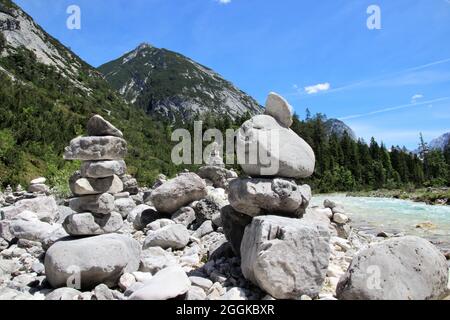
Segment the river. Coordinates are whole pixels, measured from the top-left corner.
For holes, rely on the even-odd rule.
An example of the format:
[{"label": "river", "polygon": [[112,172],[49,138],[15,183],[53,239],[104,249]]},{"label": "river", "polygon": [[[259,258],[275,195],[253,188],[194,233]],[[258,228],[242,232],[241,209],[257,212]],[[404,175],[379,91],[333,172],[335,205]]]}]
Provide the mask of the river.
[{"label": "river", "polygon": [[[442,249],[446,250],[450,249],[450,206],[434,206],[423,203],[418,203],[411,201],[386,198],[346,197],[346,194],[333,194],[329,195],[317,195],[312,198],[311,206],[323,206],[324,199],[329,199],[344,206],[348,215],[352,220],[352,225],[361,230],[376,234],[381,231],[389,233],[403,233],[407,235],[416,235],[428,239]],[[415,227],[419,224],[429,222],[434,226],[431,228],[423,229]]]}]

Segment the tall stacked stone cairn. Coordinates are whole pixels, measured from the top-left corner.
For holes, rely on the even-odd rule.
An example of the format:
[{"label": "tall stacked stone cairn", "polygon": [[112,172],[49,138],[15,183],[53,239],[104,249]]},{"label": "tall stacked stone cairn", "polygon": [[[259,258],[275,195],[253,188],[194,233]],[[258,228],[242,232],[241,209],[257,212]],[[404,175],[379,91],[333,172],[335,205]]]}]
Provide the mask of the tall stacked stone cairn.
[{"label": "tall stacked stone cairn", "polygon": [[[246,150],[256,149],[271,150],[268,143],[279,143],[279,152],[270,154],[270,161],[278,163],[278,170],[267,175],[267,163],[258,157],[257,162],[240,162],[241,167],[248,177],[242,177],[231,181],[229,187],[229,199],[230,205],[222,209],[222,219],[224,232],[236,254],[241,256],[241,269],[246,278],[277,299],[299,299],[303,294],[313,298],[318,296],[326,276],[330,253],[329,243],[330,239],[328,228],[323,225],[302,218],[312,197],[310,185],[297,185],[296,179],[307,178],[313,174],[315,166],[315,156],[311,147],[290,128],[293,122],[293,110],[286,100],[273,92],[267,99],[265,114],[256,116],[244,123],[237,135],[237,147]],[[267,135],[274,137],[279,137],[277,141],[268,142]]]},{"label": "tall stacked stone cairn", "polygon": [[119,200],[124,196],[122,192],[124,187],[121,177],[125,175],[127,169],[124,161],[127,151],[127,144],[123,137],[122,132],[100,116],[96,115],[89,120],[87,126],[88,136],[75,138],[66,149],[64,156],[65,160],[82,160],[81,169],[70,178],[69,184],[74,197],[69,200],[69,206],[75,212],[67,217],[63,223],[63,227],[72,238],[67,241],[59,242],[52,246],[47,253],[45,262],[47,278],[53,287],[71,286],[67,282],[74,274],[74,270],[80,273],[80,288],[91,288],[103,282],[109,286],[115,286],[122,273],[137,271],[139,264],[140,244],[134,240],[123,235],[113,234],[123,226],[123,217],[119,212],[115,212],[115,195]]}]

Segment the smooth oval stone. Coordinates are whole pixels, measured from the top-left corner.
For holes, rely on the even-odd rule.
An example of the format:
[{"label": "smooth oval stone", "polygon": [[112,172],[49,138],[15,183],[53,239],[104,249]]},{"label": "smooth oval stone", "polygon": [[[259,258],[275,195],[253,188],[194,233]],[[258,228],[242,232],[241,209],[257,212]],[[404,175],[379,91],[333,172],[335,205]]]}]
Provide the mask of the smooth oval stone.
[{"label": "smooth oval stone", "polygon": [[114,136],[122,138],[123,137],[123,133],[109,122],[99,115],[95,115],[88,121],[87,126],[87,132],[89,136]]}]

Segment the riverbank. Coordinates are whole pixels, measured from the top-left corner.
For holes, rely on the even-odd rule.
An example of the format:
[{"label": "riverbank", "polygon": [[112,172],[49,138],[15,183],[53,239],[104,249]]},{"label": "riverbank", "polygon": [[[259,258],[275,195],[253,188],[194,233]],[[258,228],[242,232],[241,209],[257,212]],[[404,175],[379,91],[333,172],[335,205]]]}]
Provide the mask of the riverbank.
[{"label": "riverbank", "polygon": [[373,191],[365,191],[351,192],[347,193],[347,196],[352,197],[363,197],[386,198],[391,198],[405,200],[410,200],[416,202],[423,202],[430,205],[450,205],[450,188],[424,188],[422,189],[417,189],[412,191],[400,190],[390,190],[384,189]]}]

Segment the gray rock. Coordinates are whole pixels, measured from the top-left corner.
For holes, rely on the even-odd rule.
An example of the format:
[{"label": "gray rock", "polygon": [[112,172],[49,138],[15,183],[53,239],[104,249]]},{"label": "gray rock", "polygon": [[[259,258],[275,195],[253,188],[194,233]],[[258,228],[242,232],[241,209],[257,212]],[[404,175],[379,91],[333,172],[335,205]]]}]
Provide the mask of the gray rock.
[{"label": "gray rock", "polygon": [[242,288],[233,287],[235,288],[231,288],[226,294],[221,297],[220,296],[220,300],[233,301],[244,300],[248,300],[247,296],[247,292]]},{"label": "gray rock", "polygon": [[80,295],[83,294],[79,291],[75,289],[67,287],[63,287],[65,288],[60,288],[53,291],[46,296],[45,300],[57,301],[66,300],[64,301],[69,301],[74,300],[75,297]]},{"label": "gray rock", "polygon": [[139,192],[139,188],[137,180],[130,175],[122,175],[121,178],[124,185],[124,191],[128,192],[132,195],[137,195]]},{"label": "gray rock", "polygon": [[94,288],[94,293],[96,300],[105,301],[109,301],[114,300],[114,297],[112,291],[106,285],[102,284],[99,285]]},{"label": "gray rock", "polygon": [[277,120],[281,125],[287,128],[291,127],[293,120],[293,114],[294,114],[292,106],[282,97],[275,93],[271,92],[268,97],[266,103],[265,110],[265,114],[271,116]]},{"label": "gray rock", "polygon": [[123,184],[120,178],[116,175],[105,178],[82,178],[80,172],[76,172],[69,181],[69,185],[72,192],[75,196],[96,195],[106,193],[114,194],[122,192],[123,188]]},{"label": "gray rock", "polygon": [[343,225],[341,224],[346,224],[349,220],[349,219],[345,214],[339,213],[335,213],[333,216],[333,221],[338,224]]},{"label": "gray rock", "polygon": [[185,295],[188,291],[190,289],[191,283],[185,272],[179,267],[169,267],[159,272],[149,281],[143,287],[132,294],[129,299],[132,300],[166,300],[176,298]]},{"label": "gray rock", "polygon": [[189,207],[183,207],[173,214],[171,218],[175,223],[185,225],[183,226],[189,227],[196,219],[196,214],[193,208]]},{"label": "gray rock", "polygon": [[220,188],[227,189],[229,184],[229,179],[233,179],[238,177],[236,173],[233,171],[228,170],[224,168],[215,166],[204,166],[199,169],[198,174],[201,178],[210,180],[215,188]]},{"label": "gray rock", "polygon": [[374,244],[359,252],[352,262],[346,274],[340,279],[337,289],[337,296],[339,300],[432,300],[442,298],[447,289],[448,275],[448,267],[445,258],[434,245],[422,238],[407,236],[409,237],[395,238]]},{"label": "gray rock", "polygon": [[196,214],[196,218],[195,225],[197,228],[203,224],[204,222],[209,220],[213,222],[215,226],[220,227],[222,226],[221,216],[220,218],[221,211],[219,206],[207,199],[203,199],[198,201],[194,208]]},{"label": "gray rock", "polygon": [[115,207],[114,200],[115,202],[114,196],[107,193],[99,195],[93,195],[80,197],[71,199],[69,203],[70,208],[76,212],[80,213],[89,212],[107,215],[114,211]]},{"label": "gray rock", "polygon": [[237,211],[253,217],[266,214],[273,214],[291,217],[302,217],[307,207],[312,196],[311,189],[308,185],[299,186],[294,182],[282,179],[262,179],[242,178],[234,180],[230,185],[229,192],[229,200],[232,207]]},{"label": "gray rock", "polygon": [[240,256],[240,251],[242,239],[244,235],[245,229],[252,221],[252,217],[238,212],[234,210],[231,206],[227,206],[221,209],[221,217],[223,225],[223,231],[227,239],[230,243],[233,251],[235,255]]},{"label": "gray rock", "polygon": [[13,205],[9,207],[5,207],[0,209],[0,216],[7,220],[11,220],[12,219],[19,214],[24,211],[30,211],[36,213],[38,217],[41,221],[48,222],[52,222],[58,213],[58,207],[55,200],[53,196],[42,196],[31,199],[27,199],[21,200],[17,202]]},{"label": "gray rock", "polygon": [[143,250],[141,256],[141,261],[139,271],[144,272],[148,272],[152,274],[156,274],[159,271],[170,266],[176,265],[176,260],[174,256],[159,247],[150,247],[150,248]]},{"label": "gray rock", "polygon": [[68,216],[73,215],[71,214],[77,213],[69,207],[63,206],[58,206],[58,214],[56,218],[56,222],[62,224]]},{"label": "gray rock", "polygon": [[69,160],[97,161],[102,160],[120,160],[124,159],[127,153],[127,142],[121,138],[110,136],[105,136],[103,137],[79,137],[72,140],[69,146],[65,148],[64,159]]},{"label": "gray rock", "polygon": [[93,237],[74,240],[59,241],[49,248],[45,257],[45,266],[47,278],[52,287],[56,288],[75,285],[79,284],[79,289],[91,289],[99,284],[103,283],[111,287],[116,286],[120,277],[124,273],[131,273],[139,269],[141,247],[137,241],[127,236],[115,234],[109,234]]},{"label": "gray rock", "polygon": [[63,226],[67,233],[72,236],[88,236],[101,235],[118,231],[123,225],[123,221],[122,217],[119,213],[113,212],[108,215],[96,215],[88,212],[86,213],[77,213],[67,217],[63,224]]},{"label": "gray rock", "polygon": [[61,225],[53,225],[41,221],[37,219],[35,220],[15,220],[11,221],[10,226],[10,230],[12,235],[16,238],[20,239],[24,239],[32,241],[41,242],[41,243],[57,229],[61,228]]},{"label": "gray rock", "polygon": [[39,193],[46,194],[50,192],[50,190],[48,186],[44,184],[33,184],[28,187],[28,192],[31,193]]},{"label": "gray rock", "polygon": [[201,288],[206,291],[207,291],[213,286],[213,282],[210,280],[206,278],[201,277],[191,276],[189,278],[193,286],[196,286]]},{"label": "gray rock", "polygon": [[147,225],[151,223],[164,217],[164,216],[157,212],[155,208],[154,207],[150,207],[150,208],[137,212],[136,218],[134,220],[133,225],[135,229],[140,230],[144,229]]},{"label": "gray rock", "polygon": [[207,195],[206,186],[203,180],[198,175],[191,173],[185,173],[165,183],[151,193],[151,200],[158,212],[172,214],[182,207],[187,205],[194,201],[200,200]]},{"label": "gray rock", "polygon": [[84,162],[81,166],[81,176],[87,178],[106,178],[114,175],[121,176],[125,174],[127,170],[126,162],[122,160],[113,160],[111,161],[88,161]]},{"label": "gray rock", "polygon": [[133,200],[132,198],[123,198],[115,200],[114,205],[115,203],[115,211],[119,213],[120,213],[123,218],[127,218],[128,214],[131,213],[134,208],[136,208],[136,204]]},{"label": "gray rock", "polygon": [[0,220],[0,238],[2,238],[8,242],[11,242],[14,238],[14,237],[10,231],[10,221],[8,220]]},{"label": "gray rock", "polygon": [[30,185],[43,184],[45,184],[47,180],[47,179],[43,177],[40,177],[35,179],[31,181],[30,180]]},{"label": "gray rock", "polygon": [[114,136],[122,138],[123,137],[123,133],[115,127],[109,122],[99,115],[95,115],[88,121],[87,126],[87,132],[89,136]]},{"label": "gray rock", "polygon": [[151,209],[155,210],[155,209],[148,205],[144,204],[140,204],[134,208],[129,213],[127,217],[127,221],[131,223],[133,223],[136,219],[138,215],[141,216],[143,211]]},{"label": "gray rock", "polygon": [[214,232],[214,227],[213,229],[212,221],[208,220],[207,220],[194,232],[192,236],[198,239],[200,239],[206,235],[211,233]]},{"label": "gray rock", "polygon": [[147,237],[144,242],[143,248],[146,249],[150,247],[154,247],[158,246],[164,249],[172,248],[173,249],[183,249],[188,244],[190,240],[190,236],[189,232],[185,226],[178,224],[173,224],[160,229],[156,231],[150,231]]},{"label": "gray rock", "polygon": [[193,287],[190,287],[186,295],[186,300],[189,301],[205,301],[207,298],[207,296],[204,290],[199,287],[195,286],[191,286]]},{"label": "gray rock", "polygon": [[237,149],[238,161],[245,173],[251,176],[277,176],[289,178],[305,178],[310,176],[314,173],[315,163],[315,156],[312,148],[292,130],[284,127],[280,124],[273,117],[266,115],[258,115],[243,124],[237,135]]},{"label": "gray rock", "polygon": [[255,217],[251,223],[246,229],[241,246],[242,261],[241,266],[243,274],[246,278],[277,299],[296,299],[304,295],[317,298],[325,279],[330,255],[330,248],[329,244],[330,236],[328,230],[321,224],[314,224],[300,220],[274,216]]},{"label": "gray rock", "polygon": [[148,230],[152,231],[156,231],[161,229],[167,226],[175,224],[175,222],[169,219],[159,219],[147,225]]}]

